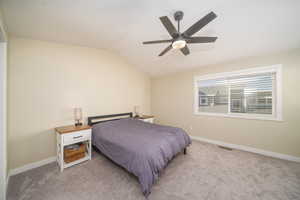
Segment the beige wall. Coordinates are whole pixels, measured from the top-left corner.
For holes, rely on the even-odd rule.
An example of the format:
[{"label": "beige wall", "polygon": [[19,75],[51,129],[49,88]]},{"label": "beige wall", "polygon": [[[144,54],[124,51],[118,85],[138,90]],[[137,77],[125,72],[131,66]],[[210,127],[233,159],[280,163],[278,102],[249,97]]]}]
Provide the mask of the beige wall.
[{"label": "beige wall", "polygon": [[[150,114],[150,99],[152,103],[152,112],[155,116],[157,122],[185,128],[192,135],[230,143],[239,144],[290,155],[300,156],[300,96],[299,90],[300,50],[292,51],[276,55],[245,59],[224,64],[201,67],[195,70],[173,74],[153,79],[151,84],[148,76],[126,63],[122,58],[109,52],[90,48],[39,41],[14,37],[10,37],[9,50],[9,69],[8,80],[9,92],[8,96],[9,168],[13,169],[27,164],[45,159],[55,155],[55,140],[53,128],[59,126],[73,123],[73,116],[72,107],[79,106],[83,108],[84,116],[118,113],[132,111],[134,105],[140,105],[143,113]],[[227,71],[231,71],[246,68],[272,65],[274,64],[283,64],[283,122],[237,119],[218,117],[198,116],[193,114],[193,76]]]},{"label": "beige wall", "polygon": [[143,113],[150,114],[150,78],[146,75],[128,64],[120,57],[106,51],[89,48],[25,39],[14,37],[10,37],[8,54],[9,58],[9,71],[8,80],[9,91],[8,98],[9,108],[8,124],[9,134],[8,138],[9,154],[9,168],[13,169],[27,164],[45,159],[55,155],[56,147],[54,131],[54,127],[73,123],[73,109],[76,105],[82,107],[84,116],[99,115],[133,111],[134,105],[140,105]]},{"label": "beige wall", "polygon": [[[152,80],[152,93],[151,98],[152,108],[152,112],[156,117],[156,122],[182,127],[186,129],[190,135],[230,143],[243,145],[266,150],[300,157],[300,61],[300,49],[288,52],[269,56],[250,58],[228,63],[203,67],[190,71],[163,76]],[[193,103],[194,95],[193,80],[194,76],[228,71],[232,71],[246,68],[272,65],[275,64],[283,64],[283,122],[240,119],[206,116],[193,115]]]}]

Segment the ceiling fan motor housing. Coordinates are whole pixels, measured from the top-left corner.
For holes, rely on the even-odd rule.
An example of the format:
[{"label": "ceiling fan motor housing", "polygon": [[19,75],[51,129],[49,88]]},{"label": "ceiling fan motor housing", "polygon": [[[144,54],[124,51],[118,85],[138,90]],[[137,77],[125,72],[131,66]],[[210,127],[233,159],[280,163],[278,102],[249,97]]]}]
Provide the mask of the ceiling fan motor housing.
[{"label": "ceiling fan motor housing", "polygon": [[179,21],[183,19],[183,17],[184,13],[181,11],[176,11],[174,14],[174,19],[177,21]]}]

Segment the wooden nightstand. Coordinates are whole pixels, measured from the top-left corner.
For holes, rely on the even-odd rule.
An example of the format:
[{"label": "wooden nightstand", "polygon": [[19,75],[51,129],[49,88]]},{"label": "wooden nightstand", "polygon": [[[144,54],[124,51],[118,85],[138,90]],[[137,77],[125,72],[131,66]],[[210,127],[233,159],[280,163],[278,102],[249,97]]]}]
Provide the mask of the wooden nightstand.
[{"label": "wooden nightstand", "polygon": [[[60,169],[62,172],[65,168],[70,167],[76,164],[89,160],[91,160],[91,127],[86,125],[81,126],[77,126],[71,125],[72,126],[67,126],[55,128],[57,144],[57,161],[60,167]],[[69,163],[66,163],[64,159],[64,148],[69,145],[79,143],[80,143],[83,142],[86,144],[86,152],[84,157]]]},{"label": "wooden nightstand", "polygon": [[150,123],[154,123],[154,116],[151,116],[144,115],[140,116],[136,119],[141,120],[142,120],[142,121]]}]

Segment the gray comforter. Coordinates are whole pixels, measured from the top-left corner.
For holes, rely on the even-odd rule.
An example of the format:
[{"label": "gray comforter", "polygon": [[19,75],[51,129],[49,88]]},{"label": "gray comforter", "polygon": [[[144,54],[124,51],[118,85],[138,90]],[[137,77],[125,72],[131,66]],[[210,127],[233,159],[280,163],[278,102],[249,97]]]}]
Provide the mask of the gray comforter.
[{"label": "gray comforter", "polygon": [[153,124],[130,118],[123,119],[95,124],[92,129],[92,140],[94,145],[104,154],[112,160],[126,169],[130,172],[137,176],[142,188],[143,194],[147,197],[151,191],[151,187],[158,178],[160,171],[164,169],[173,156],[181,151],[191,143],[190,137],[182,129],[178,128]]}]

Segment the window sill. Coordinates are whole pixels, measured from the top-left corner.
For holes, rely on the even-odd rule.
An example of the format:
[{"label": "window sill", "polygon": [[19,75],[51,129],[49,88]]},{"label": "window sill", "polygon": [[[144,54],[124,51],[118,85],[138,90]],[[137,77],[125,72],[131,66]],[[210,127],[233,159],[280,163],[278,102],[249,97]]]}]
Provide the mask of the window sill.
[{"label": "window sill", "polygon": [[243,119],[258,120],[274,121],[283,122],[283,121],[282,117],[265,116],[261,115],[256,115],[250,116],[252,115],[235,114],[217,113],[200,112],[196,112],[193,114],[197,115],[210,116],[220,117],[237,118]]}]

